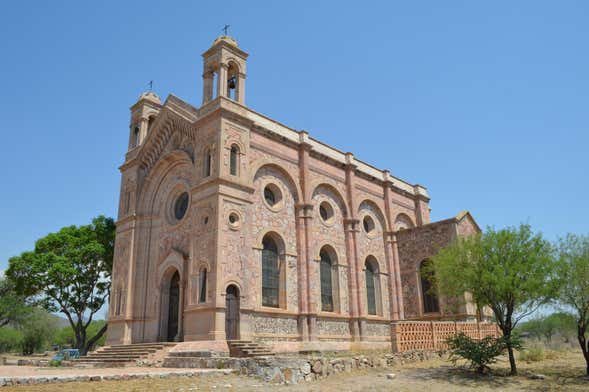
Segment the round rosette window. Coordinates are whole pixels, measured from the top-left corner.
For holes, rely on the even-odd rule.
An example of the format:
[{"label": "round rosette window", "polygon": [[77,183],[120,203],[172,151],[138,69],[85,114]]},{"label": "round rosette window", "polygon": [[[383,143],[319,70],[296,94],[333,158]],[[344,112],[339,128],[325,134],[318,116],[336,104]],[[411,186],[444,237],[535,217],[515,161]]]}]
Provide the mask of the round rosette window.
[{"label": "round rosette window", "polygon": [[281,190],[277,185],[273,183],[269,183],[264,187],[263,192],[263,198],[266,205],[273,211],[277,211],[281,209],[283,205],[283,196]]},{"label": "round rosette window", "polygon": [[178,196],[174,202],[173,207],[173,216],[177,222],[181,220],[185,217],[188,207],[189,201],[189,196],[187,192],[183,192]]},{"label": "round rosette window", "polygon": [[334,223],[334,210],[332,206],[329,202],[325,201],[324,201],[320,203],[319,208],[319,214],[321,219],[324,224],[330,225]]},{"label": "round rosette window", "polygon": [[372,217],[368,215],[365,215],[363,219],[363,228],[365,232],[369,235],[371,235],[375,233],[375,223]]}]

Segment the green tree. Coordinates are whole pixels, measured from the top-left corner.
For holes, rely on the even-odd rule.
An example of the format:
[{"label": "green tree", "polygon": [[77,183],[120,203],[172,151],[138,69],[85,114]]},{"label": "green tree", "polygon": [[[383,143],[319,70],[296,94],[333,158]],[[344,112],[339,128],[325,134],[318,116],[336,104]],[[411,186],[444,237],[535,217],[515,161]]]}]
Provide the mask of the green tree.
[{"label": "green tree", "polygon": [[569,234],[566,238],[560,240],[558,248],[559,260],[558,264],[559,290],[559,300],[564,305],[570,307],[574,310],[577,324],[577,338],[586,362],[586,372],[589,377],[589,344],[588,340],[589,318],[589,236],[584,236]]},{"label": "green tree", "polygon": [[106,324],[92,336],[88,336],[88,328],[92,322],[94,316],[106,302],[109,296],[114,247],[115,229],[114,220],[99,215],[90,225],[65,227],[56,233],[52,233],[40,239],[36,242],[34,251],[25,252],[9,260],[9,267],[6,273],[7,277],[14,282],[17,293],[30,297],[35,297],[39,304],[49,311],[64,313],[75,335],[75,346],[84,355],[102,336],[106,330]]},{"label": "green tree", "polygon": [[21,347],[21,342],[23,337],[22,332],[15,328],[10,326],[0,327],[0,353],[14,351]]},{"label": "green tree", "polygon": [[27,304],[23,296],[16,293],[13,282],[4,277],[0,277],[0,327],[4,327],[10,323],[17,323],[28,315],[30,308]]},{"label": "green tree", "polygon": [[560,334],[565,341],[566,342],[572,334],[576,334],[576,319],[571,314],[563,312],[556,312],[549,315],[538,316],[521,323],[518,327],[518,332],[521,334],[527,334],[530,336],[539,340],[545,339],[547,343],[551,343],[554,336]]},{"label": "green tree", "polygon": [[[60,329],[55,333],[53,343],[58,345],[63,348],[64,347],[73,347],[75,344],[75,334],[70,326],[67,326]],[[105,320],[93,320],[89,326],[88,325],[87,334],[89,336],[94,336],[105,326],[106,322]],[[104,346],[105,342],[105,335],[102,335],[100,339],[95,342],[95,346]],[[93,350],[95,347],[89,347],[89,350]]]},{"label": "green tree", "polygon": [[18,328],[22,334],[22,338],[20,342],[21,350],[23,355],[30,355],[47,347],[52,341],[57,328],[57,318],[53,315],[41,308],[33,308],[27,317],[20,322]]},{"label": "green tree", "polygon": [[550,243],[544,240],[540,234],[535,234],[529,225],[523,224],[518,227],[512,227],[500,230],[489,228],[482,234],[458,239],[452,244],[438,252],[430,266],[435,272],[433,282],[445,296],[457,298],[467,292],[472,294],[473,301],[479,306],[488,306],[493,312],[497,323],[505,339],[512,375],[518,374],[514,355],[515,341],[512,337],[513,330],[521,319],[531,314],[540,306],[548,302],[554,294],[553,272],[555,263],[552,256]]}]

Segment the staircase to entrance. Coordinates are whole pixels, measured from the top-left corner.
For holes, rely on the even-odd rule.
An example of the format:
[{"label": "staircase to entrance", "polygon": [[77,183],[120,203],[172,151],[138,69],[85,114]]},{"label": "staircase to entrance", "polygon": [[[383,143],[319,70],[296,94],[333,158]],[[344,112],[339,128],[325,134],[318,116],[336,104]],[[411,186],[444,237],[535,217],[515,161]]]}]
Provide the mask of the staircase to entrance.
[{"label": "staircase to entrance", "polygon": [[228,340],[227,343],[229,347],[230,357],[252,357],[273,356],[274,354],[268,347],[256,342],[249,340]]},{"label": "staircase to entrance", "polygon": [[87,356],[71,361],[75,364],[80,365],[103,367],[114,367],[119,366],[121,367],[135,364],[137,360],[146,359],[151,356],[153,356],[168,350],[178,343],[158,342],[156,343],[141,343],[121,345],[115,345],[103,347],[93,352],[88,353]]}]

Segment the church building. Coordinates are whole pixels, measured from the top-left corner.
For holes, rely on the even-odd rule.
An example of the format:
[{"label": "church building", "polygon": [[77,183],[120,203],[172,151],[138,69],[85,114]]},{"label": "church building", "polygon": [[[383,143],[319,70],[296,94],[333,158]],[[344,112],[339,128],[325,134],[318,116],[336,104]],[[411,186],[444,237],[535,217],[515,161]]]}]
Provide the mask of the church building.
[{"label": "church building", "polygon": [[174,341],[189,348],[228,352],[227,342],[242,340],[261,342],[275,351],[390,348],[392,324],[405,320],[474,320],[478,311],[466,297],[449,301],[439,296],[420,272],[438,249],[456,238],[481,231],[467,211],[440,222],[431,222],[427,188],[403,180],[352,155],[316,140],[306,131],[293,129],[246,106],[247,54],[231,36],[218,37],[203,55],[203,97],[199,108],[171,94],[163,103],[154,92],[143,93],[131,108],[128,152],[120,169],[122,175],[106,344]]}]

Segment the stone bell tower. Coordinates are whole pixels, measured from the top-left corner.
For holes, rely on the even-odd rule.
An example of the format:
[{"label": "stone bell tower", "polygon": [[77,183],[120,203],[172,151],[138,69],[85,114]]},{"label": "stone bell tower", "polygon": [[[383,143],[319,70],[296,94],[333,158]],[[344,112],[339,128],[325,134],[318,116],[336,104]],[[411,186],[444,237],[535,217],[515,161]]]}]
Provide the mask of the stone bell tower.
[{"label": "stone bell tower", "polygon": [[236,40],[230,36],[224,35],[217,38],[209,49],[202,54],[204,63],[203,72],[203,105],[216,98],[222,96],[233,100],[245,106],[245,93],[246,61],[248,54],[239,48]]}]

